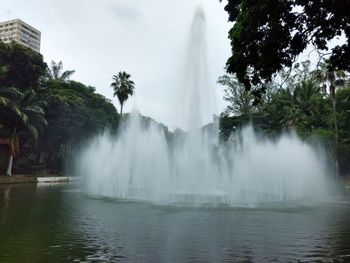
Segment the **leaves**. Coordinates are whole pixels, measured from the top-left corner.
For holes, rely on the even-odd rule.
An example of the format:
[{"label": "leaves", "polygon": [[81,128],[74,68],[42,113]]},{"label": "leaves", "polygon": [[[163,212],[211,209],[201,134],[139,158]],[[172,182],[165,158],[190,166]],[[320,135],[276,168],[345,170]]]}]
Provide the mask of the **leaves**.
[{"label": "leaves", "polygon": [[76,71],[72,70],[63,71],[63,65],[62,61],[59,61],[57,64],[55,61],[51,61],[51,63],[50,68],[47,68],[47,79],[50,80],[62,81],[65,82],[69,80],[70,78],[75,72]]},{"label": "leaves", "polygon": [[45,73],[47,66],[43,61],[42,55],[32,50],[14,42],[10,44],[6,44],[0,41],[0,88],[10,87],[14,87],[23,92],[27,89],[35,89],[39,88],[39,80]]},{"label": "leaves", "polygon": [[113,81],[115,81],[111,83],[111,87],[113,88],[114,92],[114,96],[118,96],[117,97],[121,106],[121,115],[122,113],[122,108],[123,104],[128,98],[134,94],[135,85],[133,81],[131,80],[130,79],[131,75],[125,72],[125,71],[117,73],[119,74],[113,76]]},{"label": "leaves", "polygon": [[[328,50],[327,44],[336,37],[343,34],[347,42],[342,45],[336,45],[332,48],[329,62],[331,67],[338,70],[350,70],[350,54],[349,41],[350,31],[349,27],[350,19],[350,1],[344,0],[335,1],[271,0],[252,1],[248,0],[228,0],[225,10],[229,13],[229,21],[235,22],[229,33],[229,39],[231,40],[232,54],[227,63],[227,72],[237,75],[238,80],[249,90],[254,86],[271,81],[273,75],[285,67],[291,67],[296,58],[300,54],[311,44],[318,50]],[[255,93],[260,96],[263,86]],[[252,69],[253,74],[249,74]]]},{"label": "leaves", "polygon": [[253,97],[251,93],[245,89],[245,87],[241,84],[233,77],[228,75],[225,75],[218,78],[218,83],[226,87],[224,91],[224,100],[229,103],[224,113],[228,115],[232,114],[235,116],[241,116],[250,117],[252,113],[253,113],[257,110],[253,105]]},{"label": "leaves", "polygon": [[[73,81],[68,81],[74,71],[63,71],[63,63],[52,62],[49,70],[39,54],[16,44],[7,45],[0,41],[0,137],[10,138],[11,150],[14,156],[19,154],[20,146],[26,145],[21,150],[20,156],[33,159],[30,163],[36,162],[45,163],[48,169],[54,172],[62,171],[64,162],[72,152],[76,151],[90,138],[101,132],[107,130],[113,133],[117,130],[119,117],[117,111],[111,102],[102,95],[95,93],[95,88]],[[130,75],[122,74],[123,79],[129,80]],[[133,88],[134,84],[131,80],[129,88]]]}]

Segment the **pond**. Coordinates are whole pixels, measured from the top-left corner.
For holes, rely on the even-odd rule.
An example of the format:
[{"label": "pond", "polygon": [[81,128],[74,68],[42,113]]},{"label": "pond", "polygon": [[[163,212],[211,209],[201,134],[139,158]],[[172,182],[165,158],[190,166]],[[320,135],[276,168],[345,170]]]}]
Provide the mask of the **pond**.
[{"label": "pond", "polygon": [[79,191],[75,185],[43,186],[25,185],[0,186],[0,262],[209,262],[276,261],[280,262],[295,261],[328,261],[332,260],[350,262],[350,207],[347,202],[340,202],[313,204],[287,204],[254,208],[209,207],[204,206],[190,207],[153,205],[148,203],[142,203],[92,198]]}]

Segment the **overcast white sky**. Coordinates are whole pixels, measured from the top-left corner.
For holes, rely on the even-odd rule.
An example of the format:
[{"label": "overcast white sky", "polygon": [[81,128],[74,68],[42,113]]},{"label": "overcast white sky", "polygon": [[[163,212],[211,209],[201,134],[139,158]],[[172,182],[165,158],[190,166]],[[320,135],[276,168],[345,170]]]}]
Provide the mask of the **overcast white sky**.
[{"label": "overcast white sky", "polygon": [[[117,99],[113,98],[110,86],[112,76],[122,69],[131,74],[136,84],[136,96],[125,104],[125,110],[130,111],[135,104],[142,113],[170,125],[174,124],[174,112],[182,105],[173,98],[181,75],[181,67],[185,60],[185,51],[191,23],[196,7],[201,5],[206,13],[208,48],[209,78],[212,85],[216,85],[217,77],[223,74],[226,60],[230,53],[230,47],[227,35],[230,25],[227,21],[227,15],[224,9],[224,4],[216,0],[73,0],[2,0],[0,4],[0,20],[20,18],[42,32],[41,51],[46,62],[63,60],[64,69],[76,69],[73,79],[95,87],[97,92],[113,100],[119,110]],[[217,85],[217,113],[221,112],[224,106],[222,98],[222,89]]]}]

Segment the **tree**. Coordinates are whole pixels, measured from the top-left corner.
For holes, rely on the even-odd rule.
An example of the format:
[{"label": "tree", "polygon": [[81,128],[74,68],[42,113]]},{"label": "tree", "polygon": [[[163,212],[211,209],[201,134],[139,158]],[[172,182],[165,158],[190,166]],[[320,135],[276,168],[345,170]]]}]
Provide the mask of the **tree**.
[{"label": "tree", "polygon": [[335,70],[331,65],[329,60],[325,60],[320,63],[320,67],[314,72],[315,79],[323,86],[327,87],[328,85],[332,106],[333,124],[334,128],[335,142],[335,153],[336,163],[338,158],[339,138],[339,134],[337,118],[337,112],[336,101],[337,103],[336,94],[336,88],[344,87],[346,83],[346,75],[345,71],[341,70]]},{"label": "tree", "polygon": [[[0,109],[6,107],[7,107],[11,104],[13,96],[20,94],[20,91],[17,89],[13,87],[0,87]],[[3,67],[0,67],[0,81],[4,79],[6,75],[7,71],[6,67],[5,66],[1,66]]]},{"label": "tree", "polygon": [[1,136],[9,138],[10,154],[7,174],[11,176],[13,158],[19,153],[20,141],[36,140],[38,137],[38,130],[40,125],[45,123],[44,113],[42,109],[43,101],[37,94],[40,86],[40,80],[46,71],[47,65],[43,61],[42,55],[32,50],[14,42],[7,44],[0,41],[0,116]]},{"label": "tree", "polygon": [[337,91],[337,113],[338,119],[337,117],[339,128],[339,147],[338,151],[339,159],[339,171],[345,174],[350,172],[350,161],[349,163],[350,157],[350,85],[347,86],[349,87],[341,89]]},{"label": "tree", "polygon": [[8,138],[10,151],[7,174],[11,175],[13,159],[23,159],[22,165],[19,160],[15,167],[19,171],[24,168],[26,173],[44,168],[50,172],[59,173],[73,160],[74,155],[87,141],[97,134],[106,131],[114,135],[118,129],[119,115],[112,102],[101,95],[96,93],[94,88],[75,81],[68,81],[74,71],[63,71],[62,62],[51,64],[51,69],[44,63],[40,54],[15,43],[7,44],[0,41],[0,138]]},{"label": "tree", "polygon": [[14,42],[7,44],[0,41],[0,68],[2,68],[1,73],[2,77],[0,79],[0,88],[5,87],[12,87],[16,88],[22,92],[28,89],[33,89],[37,91],[41,77],[45,74],[47,66],[46,63],[44,63],[42,55],[32,50]]},{"label": "tree", "polygon": [[2,87],[4,88],[0,88],[0,109],[4,110],[5,108],[13,106],[12,99],[20,94],[23,94],[17,89],[12,87],[8,88],[6,87]]},{"label": "tree", "polygon": [[122,115],[123,105],[126,100],[131,96],[134,94],[134,82],[130,79],[131,75],[127,73],[125,71],[123,72],[119,72],[118,75],[114,75],[113,78],[114,82],[112,82],[111,86],[114,90],[114,96],[118,96],[117,97],[121,106],[120,115]]},{"label": "tree", "polygon": [[36,97],[35,91],[33,89],[23,92],[23,93],[17,90],[11,93],[11,99],[8,100],[8,103],[1,108],[0,120],[7,129],[7,132],[10,139],[9,142],[10,149],[8,166],[6,174],[10,177],[12,174],[12,166],[14,157],[19,153],[20,141],[20,137],[24,138],[27,134],[36,141],[38,139],[39,129],[47,124],[44,111],[42,107],[44,103]]},{"label": "tree", "polygon": [[252,113],[254,112],[256,107],[252,106],[253,98],[250,92],[245,89],[244,85],[238,82],[237,79],[232,76],[224,75],[218,78],[218,83],[226,87],[224,91],[224,100],[229,103],[225,110],[225,115],[233,114],[235,116],[242,116],[246,118],[250,118]]},{"label": "tree", "polygon": [[[282,0],[262,0],[258,1],[244,0],[228,0],[225,10],[229,13],[229,21],[235,22],[228,35],[231,41],[232,55],[227,62],[227,72],[236,73],[239,81],[244,84],[248,90],[254,85],[271,81],[272,75],[285,67],[291,67],[296,58],[311,44],[321,53],[329,50],[328,43],[336,37],[343,35],[347,41],[342,45],[337,45],[331,49],[329,62],[331,69],[350,70],[350,49],[349,45],[350,31],[350,1],[346,0],[328,1]],[[259,98],[264,91],[264,85],[253,93]],[[248,73],[252,70],[252,74]]]},{"label": "tree", "polygon": [[329,130],[329,116],[331,112],[328,104],[327,95],[321,93],[319,88],[312,79],[296,83],[294,88],[279,89],[275,90],[270,101],[264,104],[262,109],[266,122],[263,129],[270,135],[278,134],[282,131],[287,130],[295,130],[300,137],[306,138],[313,136],[316,129]]},{"label": "tree", "polygon": [[69,169],[69,166],[74,158],[75,153],[91,138],[102,132],[107,131],[113,134],[117,131],[119,117],[116,109],[112,103],[102,95],[96,93],[94,87],[86,86],[84,84],[74,81],[65,82],[53,80],[46,83],[46,89],[45,100],[47,103],[44,107],[48,124],[43,131],[43,135],[39,138],[36,151],[37,162],[46,166],[47,169],[54,173],[60,173],[66,164]]},{"label": "tree", "polygon": [[47,76],[48,80],[57,80],[65,82],[69,80],[69,78],[76,72],[73,70],[69,70],[63,71],[63,65],[62,61],[59,61],[57,64],[55,61],[51,61],[50,69],[49,67],[47,70]]}]

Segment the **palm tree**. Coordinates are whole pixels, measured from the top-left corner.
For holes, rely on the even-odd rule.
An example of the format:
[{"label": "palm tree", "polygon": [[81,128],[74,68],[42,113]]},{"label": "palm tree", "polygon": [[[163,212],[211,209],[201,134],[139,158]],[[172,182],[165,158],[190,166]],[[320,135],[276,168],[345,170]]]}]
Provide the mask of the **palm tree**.
[{"label": "palm tree", "polygon": [[23,93],[13,88],[16,92],[9,92],[5,100],[6,104],[0,105],[1,113],[0,118],[7,129],[9,137],[10,155],[6,174],[11,177],[12,173],[12,165],[14,157],[19,153],[19,139],[24,134],[28,134],[36,141],[38,137],[38,131],[40,127],[47,124],[44,111],[42,107],[44,103],[42,101],[38,101],[35,93],[33,89],[28,90]]},{"label": "palm tree", "polygon": [[13,87],[4,87],[0,88],[0,108],[9,107],[13,104],[11,104],[13,97],[21,96],[19,95],[23,94],[17,89]]},{"label": "palm tree", "polygon": [[293,93],[293,98],[298,107],[307,115],[309,116],[311,114],[313,106],[312,97],[316,95],[321,95],[320,92],[320,88],[315,85],[314,81],[310,80],[306,80],[308,81],[303,81],[296,86]]},{"label": "palm tree", "polygon": [[345,71],[332,69],[330,66],[329,60],[325,60],[320,63],[320,67],[314,73],[315,79],[321,84],[323,89],[328,86],[329,88],[330,97],[332,105],[332,110],[333,120],[335,139],[335,149],[336,167],[336,171],[338,164],[337,158],[338,160],[338,153],[339,137],[337,117],[336,104],[336,89],[340,87],[344,87],[346,84],[346,75]]},{"label": "palm tree", "polygon": [[264,112],[267,120],[269,120],[269,124],[264,126],[268,134],[273,135],[283,130],[304,130],[308,124],[308,119],[314,115],[314,107],[311,99],[316,95],[319,95],[319,88],[315,86],[311,80],[300,82],[293,90],[289,89],[280,89],[273,94],[270,101],[264,106]]},{"label": "palm tree", "polygon": [[75,72],[76,71],[72,70],[63,71],[63,65],[62,61],[59,61],[57,64],[55,61],[51,61],[51,65],[50,66],[47,70],[47,78],[50,80],[58,80],[63,81],[65,82],[69,80],[69,79]]},{"label": "palm tree", "polygon": [[129,98],[129,94],[131,97],[134,93],[134,82],[129,78],[132,76],[124,71],[122,73],[122,71],[117,74],[119,75],[114,75],[113,78],[114,82],[112,82],[111,86],[114,90],[114,96],[118,96],[117,97],[121,106],[120,115],[122,115],[123,107],[124,102]]}]

